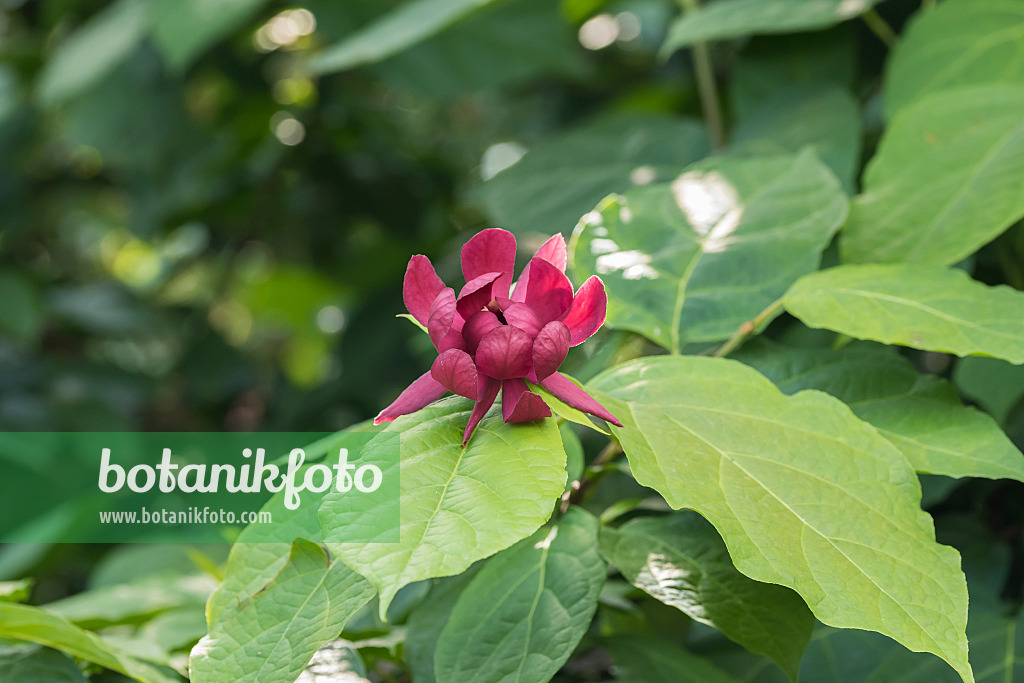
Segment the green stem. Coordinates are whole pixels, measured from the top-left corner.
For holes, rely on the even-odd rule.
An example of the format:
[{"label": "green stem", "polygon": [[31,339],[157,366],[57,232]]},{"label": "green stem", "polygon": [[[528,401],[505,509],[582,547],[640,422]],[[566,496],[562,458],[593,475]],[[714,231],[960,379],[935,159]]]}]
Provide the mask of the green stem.
[{"label": "green stem", "polygon": [[888,48],[892,48],[898,40],[898,36],[886,21],[874,8],[870,8],[861,15],[861,17],[870,29]]},{"label": "green stem", "polygon": [[587,468],[577,485],[571,489],[562,499],[561,513],[565,513],[569,506],[580,503],[588,489],[603,475],[601,469],[610,463],[622,453],[621,445],[613,438]]},{"label": "green stem", "polygon": [[724,357],[733,351],[751,334],[762,326],[783,309],[783,299],[781,298],[771,304],[754,318],[740,325],[730,338],[712,354],[715,357]]},{"label": "green stem", "polygon": [[[724,125],[711,55],[708,43],[704,42],[697,42],[692,45],[692,54],[697,82],[702,108],[710,139],[714,148],[722,148],[725,143]],[[696,11],[699,7],[699,0],[678,0],[686,12]]]}]

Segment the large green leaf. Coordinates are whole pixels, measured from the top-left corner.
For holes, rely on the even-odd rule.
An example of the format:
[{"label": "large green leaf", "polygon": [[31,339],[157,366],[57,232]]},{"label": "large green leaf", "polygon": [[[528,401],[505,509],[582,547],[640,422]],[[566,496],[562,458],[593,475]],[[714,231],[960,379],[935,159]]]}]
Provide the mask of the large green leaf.
[{"label": "large green leaf", "polygon": [[39,79],[38,96],[45,105],[53,106],[89,89],[123,61],[144,37],[147,26],[148,6],[144,0],[118,0],[98,13],[64,40],[58,44],[54,52],[46,61]]},{"label": "large green leaf", "polygon": [[785,297],[785,308],[810,327],[830,329],[853,337],[964,356],[975,354],[1002,358],[1016,364],[1024,363],[1024,294],[1005,286],[990,287],[973,280],[964,271],[923,266],[893,264],[879,265],[840,266],[808,275],[796,282]]},{"label": "large green leaf", "polygon": [[583,215],[608,194],[626,190],[634,185],[668,180],[676,176],[684,167],[706,155],[710,151],[705,129],[698,121],[659,114],[623,112],[603,116],[555,137],[540,142],[519,161],[487,182],[482,189],[482,199],[496,223],[517,232],[536,231],[547,234],[570,231]]},{"label": "large green leaf", "polygon": [[612,655],[617,665],[628,677],[619,680],[637,683],[738,683],[737,679],[718,668],[711,662],[673,644],[662,640],[631,635],[618,635],[603,641],[603,647]]},{"label": "large green leaf", "polygon": [[747,115],[740,118],[731,138],[731,153],[736,154],[777,154],[783,152],[797,153],[806,146],[811,146],[820,158],[842,182],[847,191],[852,193],[855,172],[860,154],[861,124],[858,104],[846,90],[835,86],[819,85],[780,88]]},{"label": "large green leaf", "polygon": [[253,17],[268,0],[155,0],[152,6],[152,31],[154,40],[173,69],[184,70],[200,54]]},{"label": "large green leaf", "polygon": [[37,607],[0,602],[0,636],[35,643],[56,649],[125,675],[142,683],[178,683],[178,678],[130,656],[93,633],[82,629],[62,618]]},{"label": "large green leaf", "polygon": [[398,53],[436,34],[496,0],[408,0],[397,8],[354,34],[331,46],[313,61],[312,68],[316,73],[331,73],[382,60]]},{"label": "large green leaf", "polygon": [[751,34],[774,33],[788,33],[825,28],[857,16],[881,0],[761,0],[720,0],[693,11],[686,12],[672,23],[662,49],[662,54],[669,54],[694,43],[740,37]]},{"label": "large green leaf", "polygon": [[438,641],[435,656],[435,677],[440,681],[532,682],[549,680],[567,660],[590,625],[607,570],[597,551],[597,523],[595,518],[581,509],[573,508],[551,528],[544,528],[488,562],[458,599]]},{"label": "large green leaf", "polygon": [[667,517],[635,519],[616,529],[602,527],[600,534],[600,549],[605,558],[633,584],[663,602],[678,608],[693,619],[714,627],[750,651],[771,657],[795,682],[803,652],[811,636],[814,620],[808,608],[795,593],[781,586],[753,581],[736,570],[720,537],[711,525],[694,513],[678,513]]},{"label": "large green leaf", "polygon": [[371,599],[374,592],[369,583],[342,563],[331,559],[322,547],[307,541],[296,541],[292,546],[288,562],[266,587],[239,605],[238,610],[225,619],[212,624],[209,632],[192,651],[190,659],[190,675],[193,683],[218,683],[222,681],[272,683],[291,683],[297,678],[316,651],[337,636],[351,616]]},{"label": "large green leaf", "polygon": [[833,397],[812,390],[788,398],[758,372],[735,361],[702,357],[653,357],[614,368],[592,381],[591,387],[610,394],[611,409],[620,411],[625,428],[615,428],[637,481],[658,490],[673,508],[694,508],[718,528],[738,569],[755,580],[785,585],[799,592],[821,622],[839,627],[872,630],[888,635],[912,650],[932,652],[950,663],[967,682],[973,679],[966,651],[967,590],[956,551],[936,543],[931,518],[919,508],[920,490],[915,472],[898,450]]},{"label": "large green leaf", "polygon": [[678,351],[684,343],[726,339],[738,326],[756,315],[784,293],[793,281],[817,268],[821,253],[846,215],[847,201],[837,180],[810,151],[795,156],[744,159],[716,158],[697,163],[671,183],[635,188],[623,195],[608,198],[578,226],[572,245],[575,272],[579,280],[595,274],[602,278],[608,292],[608,325],[638,332],[666,348]]},{"label": "large green leaf", "polygon": [[825,391],[846,403],[858,417],[872,424],[904,454],[917,471],[957,477],[968,476],[1024,480],[1024,458],[991,417],[962,403],[955,388],[943,379],[932,375],[920,375],[909,361],[887,348],[868,346],[838,350],[814,349],[763,348],[738,354],[737,358],[757,369],[787,395],[810,388]]},{"label": "large green leaf", "polygon": [[919,101],[902,110],[885,132],[878,151],[867,168],[863,180],[863,194],[855,198],[848,221],[842,232],[841,252],[844,262],[920,262],[943,265],[957,262],[984,245],[1024,215],[1024,85],[988,85],[946,91]]},{"label": "large green leaf", "polygon": [[162,577],[155,580],[92,589],[45,605],[47,610],[85,628],[96,629],[120,623],[132,623],[168,610],[185,606],[202,607],[217,584],[211,577],[196,575],[176,578]]},{"label": "large green leaf", "polygon": [[[566,458],[554,418],[522,424],[505,424],[496,409],[482,420],[467,446],[462,447],[462,437],[472,404],[462,399],[448,399],[392,422],[384,432],[400,434],[400,543],[344,543],[344,530],[360,523],[363,515],[376,515],[376,510],[362,511],[348,502],[344,494],[328,494],[321,505],[320,516],[326,539],[337,542],[330,548],[346,563],[364,576],[380,591],[380,610],[382,617],[396,592],[410,582],[460,573],[476,560],[492,555],[535,531],[549,518],[555,502],[563,493],[566,480]],[[363,450],[367,458],[376,449],[392,442],[376,436]],[[399,506],[399,499],[387,503]]]},{"label": "large green leaf", "polygon": [[909,104],[929,94],[960,86],[999,82],[1024,84],[1024,5],[1018,0],[945,0],[933,9],[917,13],[904,32],[888,62],[885,95],[886,111],[891,118]]},{"label": "large green leaf", "polygon": [[49,648],[45,648],[33,645],[27,645],[23,647],[6,647],[0,644],[0,680],[16,683],[89,683],[82,672],[72,659],[66,655]]},{"label": "large green leaf", "polygon": [[461,575],[435,580],[427,597],[411,614],[406,624],[406,635],[404,643],[404,656],[414,680],[418,683],[436,683],[434,665],[434,656],[441,633],[450,616],[456,602],[482,565],[480,562]]}]

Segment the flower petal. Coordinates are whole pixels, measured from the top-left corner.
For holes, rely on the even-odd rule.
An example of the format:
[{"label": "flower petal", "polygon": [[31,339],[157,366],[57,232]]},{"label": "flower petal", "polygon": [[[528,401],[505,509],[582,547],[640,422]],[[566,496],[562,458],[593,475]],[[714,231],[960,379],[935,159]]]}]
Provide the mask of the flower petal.
[{"label": "flower petal", "polygon": [[490,331],[482,337],[475,355],[476,364],[479,371],[487,376],[501,380],[524,377],[530,370],[532,362],[532,338],[517,327],[503,325]]},{"label": "flower petal", "polygon": [[[516,244],[515,237],[508,231],[498,228],[490,228],[479,232],[464,245],[461,252],[462,270],[467,282],[487,273],[497,272],[509,274],[509,285],[515,264]],[[508,296],[507,290],[501,295]]]},{"label": "flower petal", "polygon": [[546,241],[535,254],[534,258],[541,258],[550,263],[564,273],[567,265],[567,249],[565,241],[561,233],[558,233]]},{"label": "flower petal", "polygon": [[460,292],[456,304],[456,310],[463,319],[467,319],[475,313],[483,309],[495,298],[494,289],[499,280],[508,279],[505,274],[498,272],[490,272],[479,276],[467,282]]},{"label": "flower petal", "polygon": [[541,382],[540,385],[560,400],[574,408],[601,418],[617,426],[622,427],[620,422],[598,402],[566,376],[556,372]]},{"label": "flower petal", "polygon": [[404,277],[403,300],[410,314],[423,325],[427,325],[431,305],[439,293],[445,288],[444,284],[437,275],[431,263],[427,257],[422,255],[414,255],[410,260]]},{"label": "flower petal", "polygon": [[[573,290],[570,281],[557,267],[542,259],[535,258],[530,262],[529,267],[528,279],[526,283],[527,288],[522,301],[531,306],[543,325],[550,321],[560,319],[569,309],[573,300]],[[520,291],[517,285],[516,294]]]},{"label": "flower petal", "polygon": [[503,418],[506,423],[526,422],[551,416],[551,411],[540,396],[529,391],[525,382],[521,379],[511,379],[502,382],[502,406]]},{"label": "flower petal", "polygon": [[477,425],[494,403],[501,383],[494,379],[481,375],[479,379],[478,392],[479,398],[476,403],[471,414],[464,433],[463,444],[463,448],[467,444],[471,436]]},{"label": "flower petal", "polygon": [[467,348],[470,354],[475,354],[479,345],[480,341],[485,334],[493,329],[502,326],[495,313],[488,310],[483,310],[475,313],[467,320],[463,327],[462,334]]},{"label": "flower petal", "polygon": [[570,346],[577,346],[594,334],[603,324],[606,317],[607,297],[603,283],[598,276],[591,276],[578,290],[568,311],[562,319],[571,333]]},{"label": "flower petal", "polygon": [[516,302],[510,302],[504,307],[503,314],[507,323],[520,329],[533,338],[540,332],[542,325],[539,318],[532,308],[528,304]]},{"label": "flower petal", "polygon": [[466,352],[458,349],[450,349],[440,354],[433,363],[430,373],[434,380],[450,391],[475,401],[478,397],[478,371],[471,358]]},{"label": "flower petal", "polygon": [[456,313],[456,299],[454,289],[445,287],[436,297],[430,306],[427,324],[428,335],[437,348],[441,340],[448,334],[452,327]]},{"label": "flower petal", "polygon": [[418,411],[444,395],[446,388],[440,384],[427,372],[414,381],[393,403],[379,413],[374,420],[375,425],[392,421],[400,416]]},{"label": "flower petal", "polygon": [[558,321],[552,321],[543,327],[534,339],[533,352],[533,370],[538,381],[542,381],[557,371],[565,359],[568,352],[570,339],[570,331],[566,325]]}]

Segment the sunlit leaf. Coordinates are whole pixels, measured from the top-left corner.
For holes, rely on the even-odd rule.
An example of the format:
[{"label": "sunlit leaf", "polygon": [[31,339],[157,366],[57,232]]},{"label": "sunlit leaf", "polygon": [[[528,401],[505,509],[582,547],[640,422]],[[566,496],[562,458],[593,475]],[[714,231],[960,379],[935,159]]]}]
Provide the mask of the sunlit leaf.
[{"label": "sunlit leaf", "polygon": [[[566,458],[554,418],[521,424],[505,424],[496,410],[480,422],[466,448],[461,445],[471,405],[462,399],[447,399],[390,423],[385,432],[400,435],[400,543],[345,543],[344,529],[377,510],[351,510],[342,494],[328,493],[320,509],[320,519],[332,552],[364,576],[379,590],[382,615],[399,589],[413,581],[458,574],[477,561],[507,547],[536,530],[547,520],[557,499],[563,494],[566,478]],[[365,457],[385,442],[376,437],[363,450]],[[386,504],[399,506],[398,498]]]},{"label": "sunlit leaf", "polygon": [[700,357],[653,357],[612,368],[589,385],[608,394],[613,409],[624,410],[624,428],[614,428],[638,482],[658,490],[674,508],[694,508],[716,526],[738,570],[756,580],[788,586],[800,594],[819,620],[831,626],[879,631],[912,650],[932,652],[948,662],[967,681],[974,680],[967,659],[967,591],[957,551],[936,543],[931,517],[920,509],[920,490],[915,472],[898,450],[835,398],[811,390],[788,398],[755,370],[734,361]]},{"label": "sunlit leaf", "polygon": [[579,281],[596,274],[602,278],[609,294],[608,325],[641,333],[665,348],[679,350],[684,343],[721,340],[778,299],[795,279],[818,268],[821,253],[846,215],[847,200],[836,179],[811,152],[798,155],[748,159],[716,158],[695,164],[671,183],[642,187],[608,198],[578,226],[573,242],[574,270]]},{"label": "sunlit leaf", "polygon": [[903,108],[885,132],[877,153],[867,167],[863,180],[863,193],[855,198],[842,233],[841,252],[845,262],[918,262],[946,265],[958,262],[998,235],[1024,215],[1024,85],[988,85],[945,91]]},{"label": "sunlit leaf", "polygon": [[963,404],[955,388],[940,377],[919,374],[911,363],[890,349],[876,347],[848,348],[840,350],[767,348],[741,353],[736,357],[771,379],[784,393],[791,394],[807,389],[823,390],[846,403],[857,416],[873,425],[902,452],[918,472],[941,474],[954,477],[968,476],[1024,480],[1024,458],[991,417]]},{"label": "sunlit leaf", "polygon": [[190,675],[194,683],[227,680],[239,683],[293,683],[318,649],[335,638],[353,614],[370,600],[374,592],[369,583],[342,563],[331,559],[322,547],[307,541],[293,543],[287,563],[265,588],[240,604],[233,614],[212,624],[209,633],[193,648],[190,659]]},{"label": "sunlit leaf", "polygon": [[905,29],[888,62],[885,89],[885,107],[890,118],[910,104],[926,96],[949,88],[990,83],[1024,83],[1024,5],[1016,0],[945,0],[932,8],[917,13]]},{"label": "sunlit leaf", "polygon": [[973,280],[961,270],[922,266],[893,264],[883,265],[840,266],[808,275],[796,282],[785,297],[785,308],[810,327],[830,329],[852,337],[959,355],[986,355],[1004,359],[1016,364],[1024,363],[1024,294],[1005,286],[990,287]]}]

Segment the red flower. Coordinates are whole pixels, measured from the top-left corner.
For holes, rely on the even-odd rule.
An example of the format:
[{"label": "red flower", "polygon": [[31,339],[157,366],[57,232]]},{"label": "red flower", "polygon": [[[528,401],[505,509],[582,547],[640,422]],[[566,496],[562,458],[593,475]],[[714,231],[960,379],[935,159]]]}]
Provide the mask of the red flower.
[{"label": "red flower", "polygon": [[404,280],[404,300],[409,313],[426,328],[439,355],[428,372],[421,376],[373,420],[376,425],[419,410],[449,391],[476,401],[464,434],[464,445],[501,390],[504,422],[522,422],[552,416],[541,397],[530,391],[527,382],[538,384],[570,406],[622,426],[613,415],[567,377],[557,372],[570,347],[580,344],[596,332],[604,322],[607,300],[602,281],[594,275],[575,292],[565,273],[567,257],[565,241],[559,233],[546,242],[526,266],[510,295],[516,248],[515,236],[505,230],[493,228],[480,231],[462,248],[462,268],[466,283],[458,296],[440,280],[426,256],[412,256]]}]

